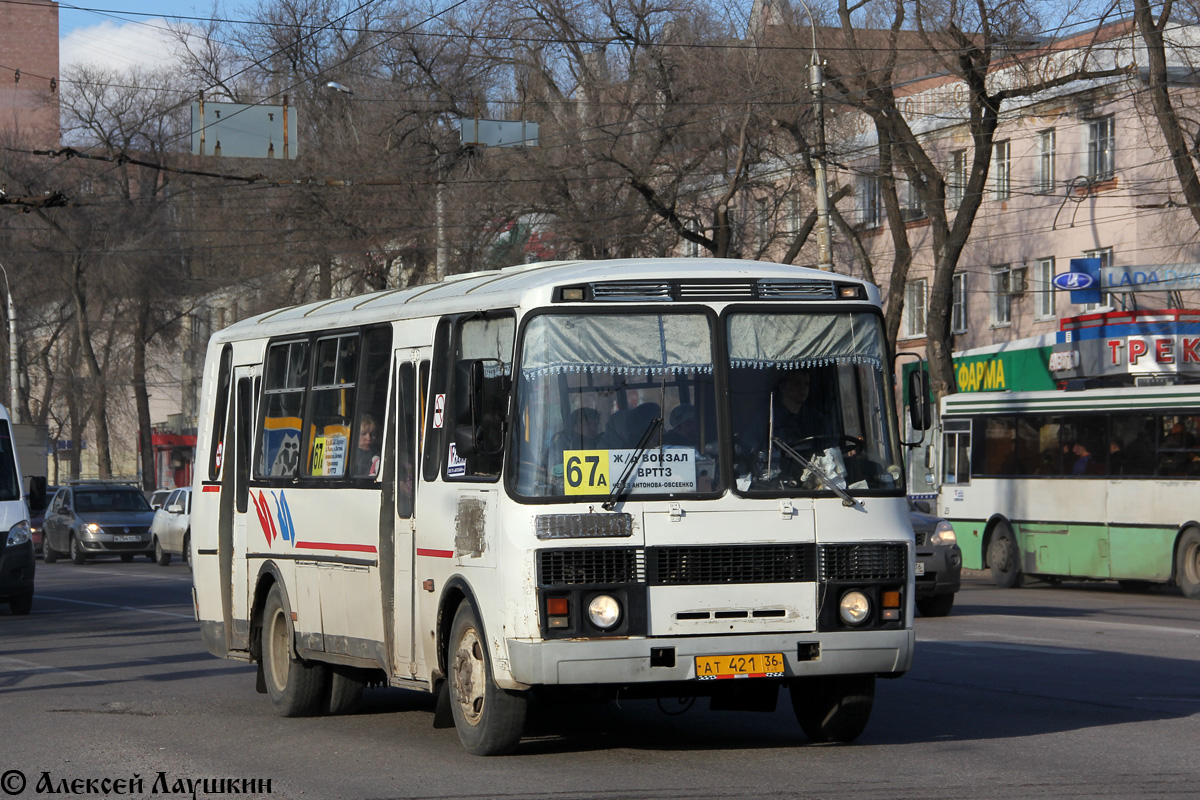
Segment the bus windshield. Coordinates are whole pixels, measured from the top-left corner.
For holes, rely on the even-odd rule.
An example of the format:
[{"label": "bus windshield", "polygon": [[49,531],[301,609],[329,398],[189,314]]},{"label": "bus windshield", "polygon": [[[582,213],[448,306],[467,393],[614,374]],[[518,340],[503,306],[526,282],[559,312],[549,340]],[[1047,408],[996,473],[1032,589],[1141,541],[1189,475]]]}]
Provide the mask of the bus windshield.
[{"label": "bus windshield", "polygon": [[546,314],[532,318],[525,330],[517,392],[513,488],[523,497],[604,498],[612,493],[614,483],[625,477],[624,495],[676,495],[714,492],[720,489],[711,321],[700,313]]},{"label": "bus windshield", "polygon": [[[902,489],[902,463],[893,422],[882,326],[877,316],[868,313],[748,312],[730,313],[726,322],[729,387],[718,394],[711,318],[701,313],[542,314],[528,322],[523,340],[514,417],[516,430],[511,483],[516,495],[529,498],[602,499],[612,494],[636,496],[711,495],[731,487],[740,493],[798,495],[833,489],[894,492]],[[721,453],[732,454],[733,487],[722,486]],[[730,397],[726,421],[716,399],[722,393]],[[726,448],[719,443],[724,430],[732,434]]]},{"label": "bus windshield", "polygon": [[892,414],[882,324],[876,315],[863,313],[743,312],[728,316],[730,404],[734,442],[736,488],[742,493],[795,493],[836,487],[851,491],[901,489],[902,462]]}]

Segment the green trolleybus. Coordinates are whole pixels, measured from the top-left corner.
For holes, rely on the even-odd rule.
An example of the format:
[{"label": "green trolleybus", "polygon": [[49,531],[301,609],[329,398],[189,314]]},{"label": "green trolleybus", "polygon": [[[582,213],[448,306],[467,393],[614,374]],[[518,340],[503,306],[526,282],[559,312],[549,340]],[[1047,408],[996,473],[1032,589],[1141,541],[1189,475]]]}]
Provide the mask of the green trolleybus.
[{"label": "green trolleybus", "polygon": [[1177,584],[1187,597],[1200,599],[1200,407],[1200,386],[1146,386],[1072,391],[998,392],[955,395],[942,399],[942,461],[938,511],[954,524],[966,568],[989,569],[998,586],[1017,586],[1023,574],[1042,578],[1115,579],[1126,589],[1137,590],[1156,584]]}]

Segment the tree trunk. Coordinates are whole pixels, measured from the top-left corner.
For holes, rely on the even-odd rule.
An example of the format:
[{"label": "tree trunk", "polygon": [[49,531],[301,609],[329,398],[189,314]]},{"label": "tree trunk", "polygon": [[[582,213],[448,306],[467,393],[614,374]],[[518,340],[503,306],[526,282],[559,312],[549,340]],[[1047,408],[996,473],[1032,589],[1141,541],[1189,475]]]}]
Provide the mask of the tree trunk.
[{"label": "tree trunk", "polygon": [[97,467],[101,478],[112,478],[111,454],[107,414],[108,391],[103,372],[99,364],[92,341],[92,333],[87,311],[87,302],[84,294],[82,257],[77,254],[73,259],[73,271],[72,290],[75,308],[78,341],[81,353],[92,382],[92,399],[93,417],[96,433]]},{"label": "tree trunk", "polygon": [[144,491],[151,492],[157,488],[155,462],[152,437],[152,428],[149,404],[149,394],[147,388],[146,353],[150,307],[149,299],[144,296],[139,300],[135,310],[135,326],[133,340],[133,382],[138,425],[138,438],[141,461],[141,484]]}]

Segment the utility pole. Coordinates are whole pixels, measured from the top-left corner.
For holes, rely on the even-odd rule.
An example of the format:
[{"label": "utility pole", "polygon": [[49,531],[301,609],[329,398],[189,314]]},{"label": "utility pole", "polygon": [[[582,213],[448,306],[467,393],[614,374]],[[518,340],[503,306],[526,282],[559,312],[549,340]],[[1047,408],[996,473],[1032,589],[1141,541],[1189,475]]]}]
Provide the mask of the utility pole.
[{"label": "utility pole", "polygon": [[817,147],[813,155],[816,186],[817,231],[818,247],[818,268],[827,271],[833,270],[827,176],[825,162],[826,156],[825,129],[823,109],[823,70],[817,47],[815,21],[811,10],[803,0],[798,0],[808,14],[812,31],[812,56],[810,70],[810,88],[814,96],[814,109],[817,120]]},{"label": "utility pole", "polygon": [[16,424],[20,424],[21,420],[18,385],[19,381],[18,368],[18,349],[15,310],[11,289],[6,269],[0,263],[0,269],[3,273],[6,286],[9,340],[9,370],[10,390],[9,411],[12,421]]}]

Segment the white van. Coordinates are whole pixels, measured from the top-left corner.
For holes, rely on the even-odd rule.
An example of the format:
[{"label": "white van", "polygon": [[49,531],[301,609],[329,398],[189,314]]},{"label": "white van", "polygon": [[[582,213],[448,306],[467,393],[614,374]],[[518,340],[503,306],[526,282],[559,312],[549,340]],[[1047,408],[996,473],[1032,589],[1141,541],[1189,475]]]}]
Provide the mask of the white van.
[{"label": "white van", "polygon": [[22,492],[22,481],[12,433],[11,423],[7,409],[0,405],[0,532],[7,532],[0,540],[0,602],[7,601],[14,616],[27,614],[31,611],[34,589],[35,556],[28,511]]}]

